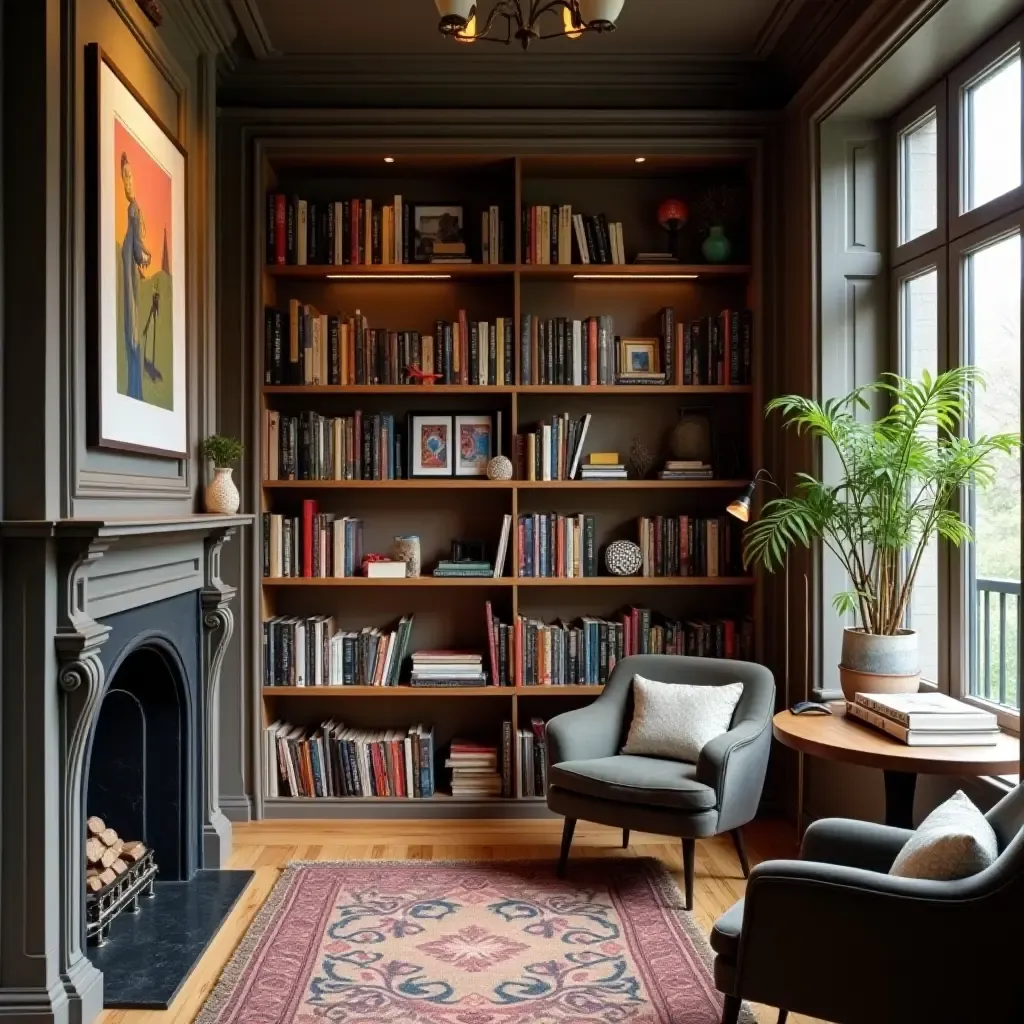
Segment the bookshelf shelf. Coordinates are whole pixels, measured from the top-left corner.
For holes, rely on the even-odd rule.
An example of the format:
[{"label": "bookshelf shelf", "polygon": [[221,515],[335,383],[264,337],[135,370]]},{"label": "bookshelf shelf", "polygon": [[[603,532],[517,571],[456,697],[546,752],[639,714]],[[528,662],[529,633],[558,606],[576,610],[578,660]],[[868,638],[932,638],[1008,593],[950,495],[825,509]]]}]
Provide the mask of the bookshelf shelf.
[{"label": "bookshelf shelf", "polygon": [[414,697],[443,698],[466,697],[511,697],[515,691],[512,687],[487,686],[479,687],[414,687],[405,685],[395,686],[347,686],[302,686],[264,687],[262,691],[265,696],[293,698],[391,698]]},{"label": "bookshelf shelf", "polygon": [[[683,458],[677,443],[681,412],[709,417],[698,453],[721,477],[695,480],[512,480],[448,477],[389,480],[258,480],[259,510],[298,523],[358,520],[363,552],[388,552],[398,537],[419,536],[424,572],[448,555],[453,539],[482,542],[492,558],[506,515],[512,526],[504,577],[298,577],[258,578],[265,560],[260,531],[253,531],[251,602],[259,610],[252,657],[258,669],[263,621],[325,622],[348,638],[368,627],[388,632],[401,617],[413,620],[409,650],[476,650],[490,679],[493,623],[523,623],[517,644],[532,635],[530,622],[616,622],[633,605],[633,621],[672,635],[723,648],[734,638],[760,655],[763,603],[758,576],[519,577],[519,517],[583,515],[581,544],[604,572],[604,546],[689,516],[660,534],[658,554],[678,557],[686,536],[691,567],[711,567],[712,522],[762,465],[763,297],[761,149],[739,140],[679,141],[679,152],[635,164],[620,153],[516,156],[395,151],[396,164],[306,139],[274,143],[257,169],[259,195],[294,196],[315,207],[369,199],[379,220],[364,222],[335,249],[339,234],[311,216],[308,255],[339,260],[359,247],[368,252],[396,234],[388,206],[460,205],[468,256],[482,260],[482,211],[500,209],[503,264],[252,265],[253,394],[260,429],[252,465],[267,476],[277,471],[266,447],[288,421],[287,466],[320,427],[316,418],[395,417],[383,443],[401,437],[401,464],[409,464],[408,414],[500,416],[502,453],[521,455],[541,423],[580,423],[590,414],[584,452],[615,452],[627,464],[637,444],[652,454],[651,478],[669,458]],[[602,685],[430,687],[392,686],[263,686],[263,671],[251,673],[252,741],[263,789],[256,797],[258,818],[357,818],[536,817],[548,814],[543,797],[457,797],[443,791],[428,799],[276,796],[266,729],[278,720],[313,731],[332,716],[356,731],[433,728],[437,784],[445,787],[444,748],[455,736],[502,745],[504,722],[512,724],[512,768],[519,770],[518,730],[601,695]],[[511,373],[497,380],[573,379],[573,338],[559,322],[599,322],[597,346],[599,379],[614,380],[623,356],[615,340],[673,336],[675,349],[657,348],[671,380],[749,380],[747,384],[582,385],[505,384],[269,385],[265,381],[395,379],[422,339],[444,332],[431,354],[457,380],[469,380],[485,349],[455,349],[455,328],[500,321],[511,344]],[[748,196],[750,221],[730,232],[735,264],[703,264],[698,232],[681,233],[678,264],[629,264],[635,253],[666,248],[666,237],[652,213],[667,196],[681,195],[689,204],[720,185]],[[531,235],[545,236],[543,207],[572,201],[573,211],[622,226],[625,264],[527,264]],[[740,572],[732,529],[720,534],[720,572]],[[289,260],[301,256],[298,203],[284,233]],[[302,565],[309,556],[289,524],[290,566]],[[514,658],[518,639],[505,628],[495,658]],[[365,459],[367,431],[354,445],[345,433],[346,458]],[[261,264],[269,241],[266,223],[254,232]],[[521,379],[518,367],[528,353],[535,373]],[[323,466],[335,457],[324,429]],[[277,226],[280,207],[276,199],[269,219]]]}]

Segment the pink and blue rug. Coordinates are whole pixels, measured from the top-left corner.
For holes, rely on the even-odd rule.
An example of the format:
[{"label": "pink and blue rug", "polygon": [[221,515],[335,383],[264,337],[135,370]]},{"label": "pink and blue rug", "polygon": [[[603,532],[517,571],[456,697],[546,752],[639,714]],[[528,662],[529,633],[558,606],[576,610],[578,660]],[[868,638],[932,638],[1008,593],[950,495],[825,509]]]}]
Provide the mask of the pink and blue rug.
[{"label": "pink and blue rug", "polygon": [[[651,859],[577,861],[559,881],[548,863],[317,862],[292,864],[284,871],[197,1020],[197,1024],[681,1024],[719,1024],[723,1002],[712,981],[710,949],[683,907],[683,899],[667,869]],[[754,1019],[744,1007],[742,1021],[752,1024]]]}]

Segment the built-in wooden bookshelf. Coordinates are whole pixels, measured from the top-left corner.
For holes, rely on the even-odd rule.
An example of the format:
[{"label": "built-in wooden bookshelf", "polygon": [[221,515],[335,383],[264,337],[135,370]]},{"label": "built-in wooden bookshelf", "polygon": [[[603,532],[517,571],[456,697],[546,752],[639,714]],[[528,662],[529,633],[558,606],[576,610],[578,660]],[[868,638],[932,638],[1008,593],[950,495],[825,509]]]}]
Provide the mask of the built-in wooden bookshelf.
[{"label": "built-in wooden bookshelf", "polygon": [[[293,415],[310,410],[326,416],[391,413],[399,425],[409,413],[499,413],[503,420],[502,451],[525,426],[564,412],[574,417],[593,414],[586,450],[618,451],[627,462],[633,439],[643,442],[659,465],[668,455],[668,436],[681,410],[704,409],[712,421],[723,457],[711,480],[492,480],[453,478],[377,480],[261,480],[261,511],[295,514],[303,499],[315,498],[323,510],[363,520],[365,551],[389,552],[394,535],[419,535],[425,574],[418,579],[262,578],[260,617],[332,615],[339,628],[390,627],[404,614],[416,616],[410,648],[474,649],[486,653],[485,601],[505,624],[522,614],[548,622],[588,615],[610,617],[625,605],[641,605],[671,618],[752,617],[757,651],[761,649],[760,585],[757,576],[518,578],[515,521],[523,513],[586,513],[595,517],[598,549],[619,538],[634,539],[639,516],[719,516],[762,464],[760,164],[757,147],[716,145],[705,152],[653,157],[639,165],[629,155],[514,156],[388,153],[349,155],[332,148],[280,143],[261,167],[255,209],[273,192],[323,201],[366,196],[381,204],[400,194],[406,203],[463,204],[471,243],[480,210],[498,204],[504,227],[504,262],[490,264],[268,265],[264,218],[258,218],[255,242],[253,331],[260,369],[255,388],[258,412],[274,410]],[[511,318],[517,366],[508,385],[287,385],[267,383],[262,367],[264,309],[286,305],[291,298],[326,311],[360,312],[375,326],[432,334],[436,320]],[[575,386],[519,383],[518,346],[522,316],[583,318],[607,314],[622,337],[655,337],[664,306],[681,322],[733,309],[752,311],[751,383]],[[502,721],[516,729],[585,703],[601,693],[600,685],[447,688],[265,686],[258,665],[251,686],[260,715],[254,727],[261,784],[265,778],[263,728],[277,719],[313,727],[328,719],[362,729],[404,728],[417,722],[434,726],[438,782],[447,742],[458,735],[501,743]],[[606,213],[623,224],[626,265],[523,263],[523,210],[535,204],[560,204]],[[257,813],[272,818],[373,816],[532,815],[544,812],[540,798],[454,798],[441,792],[427,799],[272,797],[261,791]],[[660,201],[675,195],[693,206],[708,188],[725,183],[746,197],[746,220],[732,238],[734,263],[703,262],[696,225],[683,229],[680,264],[635,265],[628,261],[638,252],[666,249],[667,237],[655,220]],[[455,538],[485,541],[492,558],[505,514],[512,516],[512,539],[502,578],[433,578],[429,571]],[[259,529],[253,563],[262,566]],[[256,470],[265,464],[262,450],[253,457]]]}]

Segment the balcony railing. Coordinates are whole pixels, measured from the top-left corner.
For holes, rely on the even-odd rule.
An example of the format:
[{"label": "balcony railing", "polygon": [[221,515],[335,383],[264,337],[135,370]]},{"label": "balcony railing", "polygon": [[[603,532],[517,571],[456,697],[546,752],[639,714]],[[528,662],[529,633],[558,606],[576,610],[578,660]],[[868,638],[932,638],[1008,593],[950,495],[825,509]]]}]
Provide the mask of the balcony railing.
[{"label": "balcony railing", "polygon": [[1020,710],[1020,678],[1022,623],[1021,584],[1019,580],[980,579],[976,581],[977,600],[976,609],[976,628],[978,659],[976,664],[973,683],[975,696],[1015,709]]}]

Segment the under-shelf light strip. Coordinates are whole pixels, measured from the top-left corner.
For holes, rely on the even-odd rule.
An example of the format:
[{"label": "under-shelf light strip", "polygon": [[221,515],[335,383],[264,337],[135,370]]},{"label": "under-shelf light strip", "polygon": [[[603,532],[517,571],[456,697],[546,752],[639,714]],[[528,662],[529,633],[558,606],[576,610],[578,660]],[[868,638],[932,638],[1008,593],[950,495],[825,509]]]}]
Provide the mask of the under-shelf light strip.
[{"label": "under-shelf light strip", "polygon": [[602,281],[613,280],[695,280],[699,278],[699,274],[675,274],[671,273],[659,274],[633,274],[629,273],[607,274],[590,274],[583,273],[574,275],[574,280]]},{"label": "under-shelf light strip", "polygon": [[413,275],[388,273],[372,274],[330,274],[326,275],[328,280],[346,280],[369,281],[389,280],[418,281],[427,281],[450,280],[452,274],[419,274]]}]

